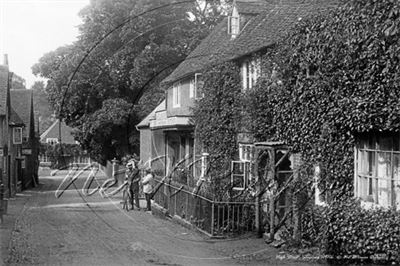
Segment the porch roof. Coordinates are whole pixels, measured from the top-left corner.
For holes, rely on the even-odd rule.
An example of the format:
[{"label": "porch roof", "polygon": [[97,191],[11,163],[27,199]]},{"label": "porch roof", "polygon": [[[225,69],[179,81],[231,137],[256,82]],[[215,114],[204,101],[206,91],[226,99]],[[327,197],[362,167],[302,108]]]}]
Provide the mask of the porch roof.
[{"label": "porch roof", "polygon": [[150,125],[150,121],[156,119],[156,113],[161,112],[166,110],[166,103],[165,99],[149,114],[136,126],[138,129],[143,128],[149,127]]},{"label": "porch roof", "polygon": [[285,146],[285,143],[281,141],[268,141],[264,142],[260,142],[254,143],[255,147],[272,147]]},{"label": "porch roof", "polygon": [[150,129],[171,129],[178,130],[181,128],[185,128],[193,126],[193,124],[191,120],[191,117],[185,116],[179,117],[176,116],[172,117],[168,117],[161,119],[155,119],[150,121]]}]

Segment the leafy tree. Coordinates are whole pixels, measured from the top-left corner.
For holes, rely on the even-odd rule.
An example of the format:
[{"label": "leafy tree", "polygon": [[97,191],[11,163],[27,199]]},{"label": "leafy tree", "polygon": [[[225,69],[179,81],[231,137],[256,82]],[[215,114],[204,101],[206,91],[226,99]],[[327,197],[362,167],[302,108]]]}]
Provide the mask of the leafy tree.
[{"label": "leafy tree", "polygon": [[54,119],[52,115],[53,113],[52,109],[51,109],[47,99],[47,95],[45,89],[45,85],[43,81],[37,81],[32,85],[31,90],[33,90],[33,103],[34,107],[35,117],[39,122],[39,132],[43,132],[53,123],[53,119]]},{"label": "leafy tree", "polygon": [[[218,21],[218,14],[223,11],[220,1],[209,1],[201,6],[195,1],[179,4],[165,0],[142,0],[138,1],[124,0],[113,1],[101,0],[93,2],[79,13],[84,23],[79,27],[80,33],[78,41],[71,45],[59,48],[43,56],[32,69],[35,74],[49,79],[46,90],[50,103],[59,117],[65,119],[67,124],[78,129],[77,139],[93,156],[101,161],[128,153],[138,152],[138,133],[134,126],[155,107],[164,94],[159,84],[188,54]],[[111,123],[98,114],[104,109],[104,100],[108,109],[120,110],[119,103],[131,104],[129,109],[123,112],[124,124]],[[118,140],[109,132],[118,132]],[[79,71],[75,71],[80,63]],[[75,75],[71,83],[71,75]]]}]

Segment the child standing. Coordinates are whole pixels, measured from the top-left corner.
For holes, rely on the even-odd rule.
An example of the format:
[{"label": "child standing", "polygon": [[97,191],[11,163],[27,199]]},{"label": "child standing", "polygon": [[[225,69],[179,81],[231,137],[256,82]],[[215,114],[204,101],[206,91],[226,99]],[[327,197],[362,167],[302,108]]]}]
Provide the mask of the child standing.
[{"label": "child standing", "polygon": [[147,207],[146,211],[151,211],[151,195],[153,188],[152,189],[153,175],[151,169],[152,168],[146,168],[145,171],[145,176],[144,176],[142,181],[143,187],[143,192],[144,192],[147,205]]}]

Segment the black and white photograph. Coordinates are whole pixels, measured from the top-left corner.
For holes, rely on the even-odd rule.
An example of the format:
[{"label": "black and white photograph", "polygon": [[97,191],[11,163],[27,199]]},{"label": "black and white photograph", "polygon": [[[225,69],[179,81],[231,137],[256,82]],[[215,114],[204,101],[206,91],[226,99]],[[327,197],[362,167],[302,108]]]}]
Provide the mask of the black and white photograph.
[{"label": "black and white photograph", "polygon": [[172,265],[177,266],[196,265],[400,265],[400,1],[394,0],[0,0],[0,265]]}]

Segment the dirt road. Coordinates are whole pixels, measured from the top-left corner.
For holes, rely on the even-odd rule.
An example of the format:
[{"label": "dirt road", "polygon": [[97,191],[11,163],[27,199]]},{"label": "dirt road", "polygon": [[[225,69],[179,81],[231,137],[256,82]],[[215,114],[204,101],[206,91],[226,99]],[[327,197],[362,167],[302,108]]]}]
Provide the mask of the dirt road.
[{"label": "dirt road", "polygon": [[[22,204],[20,213],[16,214],[16,218],[10,236],[2,235],[2,260],[8,265],[34,264],[43,265],[236,265],[275,265],[283,262],[276,259],[277,251],[265,245],[261,239],[253,238],[230,240],[211,240],[197,233],[187,229],[166,219],[162,219],[144,211],[121,211],[120,195],[110,198],[103,198],[97,193],[92,196],[83,196],[81,189],[86,179],[86,174],[81,177],[58,198],[55,197],[55,192],[66,172],[53,176],[41,176],[39,187],[26,191],[18,196],[15,202],[11,202],[10,206],[18,204]],[[98,177],[98,183],[104,181],[106,177]],[[294,265],[299,263],[291,262],[285,262]]]}]

